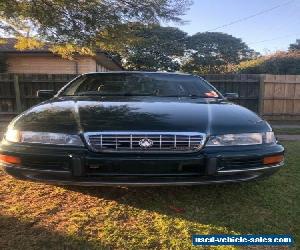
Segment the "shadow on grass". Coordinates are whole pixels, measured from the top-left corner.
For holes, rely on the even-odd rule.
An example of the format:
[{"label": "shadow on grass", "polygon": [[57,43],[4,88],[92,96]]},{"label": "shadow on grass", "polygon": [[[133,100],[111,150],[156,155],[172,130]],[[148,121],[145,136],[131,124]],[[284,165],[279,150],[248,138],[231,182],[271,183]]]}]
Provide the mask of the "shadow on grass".
[{"label": "shadow on grass", "polygon": [[[131,188],[93,187],[70,187],[66,186],[57,188],[54,186],[17,181],[3,174],[1,181],[4,199],[0,198],[0,202],[7,202],[3,210],[19,218],[5,217],[0,217],[0,249],[59,249],[57,245],[64,249],[93,249],[95,245],[102,249],[104,244],[120,249],[143,249],[143,243],[150,249],[165,246],[165,250],[175,246],[179,249],[189,249],[191,235],[195,233],[203,233],[210,234],[215,233],[292,234],[295,238],[298,249],[300,240],[300,166],[299,143],[288,143],[287,166],[271,177],[262,181],[236,184],[184,187],[153,187]],[[46,219],[33,223],[23,221],[29,218],[36,221],[36,217]],[[10,210],[13,204],[17,204],[15,210]],[[170,244],[170,235],[174,235],[172,244]],[[45,205],[45,210],[39,207]]]},{"label": "shadow on grass", "polygon": [[99,246],[99,242],[98,240],[97,245],[92,242],[87,241],[86,239],[82,239],[57,233],[38,226],[35,226],[34,223],[22,221],[17,219],[17,218],[5,216],[0,216],[0,249],[12,249],[16,250],[19,249],[50,249],[108,249],[103,246]]},{"label": "shadow on grass", "polygon": [[224,227],[232,231],[241,233],[266,234],[291,234],[296,238],[296,242],[300,242],[300,199],[300,170],[299,143],[290,142],[285,144],[288,150],[286,157],[287,163],[285,167],[267,179],[253,182],[221,185],[181,187],[154,187],[132,188],[89,187],[65,187],[70,190],[103,199],[115,201],[126,206],[159,213],[174,218],[178,218],[201,224]]},{"label": "shadow on grass", "polygon": [[236,232],[245,233],[293,233],[295,229],[291,220],[294,218],[287,218],[292,212],[288,212],[291,208],[285,199],[289,198],[282,193],[274,184],[274,180],[238,184],[186,187],[118,188],[99,187],[95,188],[79,187],[68,187],[67,189],[96,197],[100,199],[112,200],[125,205],[136,208],[155,212],[173,217],[179,218],[198,223],[223,227]]}]

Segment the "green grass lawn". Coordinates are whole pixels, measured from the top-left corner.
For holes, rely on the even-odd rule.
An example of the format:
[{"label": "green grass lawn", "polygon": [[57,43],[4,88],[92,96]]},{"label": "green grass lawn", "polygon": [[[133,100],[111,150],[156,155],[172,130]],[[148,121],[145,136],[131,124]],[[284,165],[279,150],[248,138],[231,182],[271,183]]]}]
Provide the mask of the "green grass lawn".
[{"label": "green grass lawn", "polygon": [[[183,187],[129,188],[112,188],[62,187],[18,181],[0,171],[0,249],[108,249],[193,249],[191,242],[191,234],[231,233],[236,234],[293,234],[297,243],[295,249],[300,247],[300,142],[286,142],[287,156],[287,163],[286,167],[267,180],[249,183],[212,186]],[[214,249],[239,249],[235,247],[220,247]],[[194,249],[206,249],[200,247]]]}]

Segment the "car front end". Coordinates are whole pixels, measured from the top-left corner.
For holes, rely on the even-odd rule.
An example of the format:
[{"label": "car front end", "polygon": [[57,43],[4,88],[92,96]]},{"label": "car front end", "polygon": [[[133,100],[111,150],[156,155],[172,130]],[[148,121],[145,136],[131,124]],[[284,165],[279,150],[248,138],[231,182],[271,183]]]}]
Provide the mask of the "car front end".
[{"label": "car front end", "polygon": [[[210,184],[249,181],[264,178],[274,173],[284,165],[284,148],[277,141],[269,124],[247,109],[229,102],[221,98],[200,98],[192,96],[103,96],[85,96],[65,96],[59,95],[26,111],[14,119],[9,126],[0,147],[0,163],[6,172],[16,178],[62,185],[113,186],[192,185]],[[169,78],[168,73],[162,76]],[[100,86],[103,91],[103,80]]]}]

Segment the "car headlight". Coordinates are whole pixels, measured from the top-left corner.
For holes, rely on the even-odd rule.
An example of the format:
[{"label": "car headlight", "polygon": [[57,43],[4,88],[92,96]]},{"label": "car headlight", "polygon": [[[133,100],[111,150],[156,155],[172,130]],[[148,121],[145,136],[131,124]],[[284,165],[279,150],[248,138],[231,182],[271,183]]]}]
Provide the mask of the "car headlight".
[{"label": "car headlight", "polygon": [[62,145],[79,146],[83,146],[83,143],[81,139],[78,135],[73,135],[61,133],[36,132],[28,131],[21,131],[10,129],[8,129],[5,135],[5,140],[9,142],[24,143],[32,143],[45,144]]},{"label": "car headlight", "polygon": [[210,137],[206,145],[207,146],[228,146],[247,145],[254,145],[268,143],[266,144],[276,143],[276,139],[274,135],[274,132],[266,132],[264,133],[253,133],[233,134],[229,134],[213,136]]}]

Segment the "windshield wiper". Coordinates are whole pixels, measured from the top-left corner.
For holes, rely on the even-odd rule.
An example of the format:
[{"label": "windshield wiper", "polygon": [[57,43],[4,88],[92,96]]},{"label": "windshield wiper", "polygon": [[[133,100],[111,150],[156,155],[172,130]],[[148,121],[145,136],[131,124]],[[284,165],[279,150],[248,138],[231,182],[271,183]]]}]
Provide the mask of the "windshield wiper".
[{"label": "windshield wiper", "polygon": [[76,96],[90,96],[88,95],[93,96],[104,96],[108,94],[104,94],[97,91],[87,91],[85,92],[80,92],[73,95]]}]

